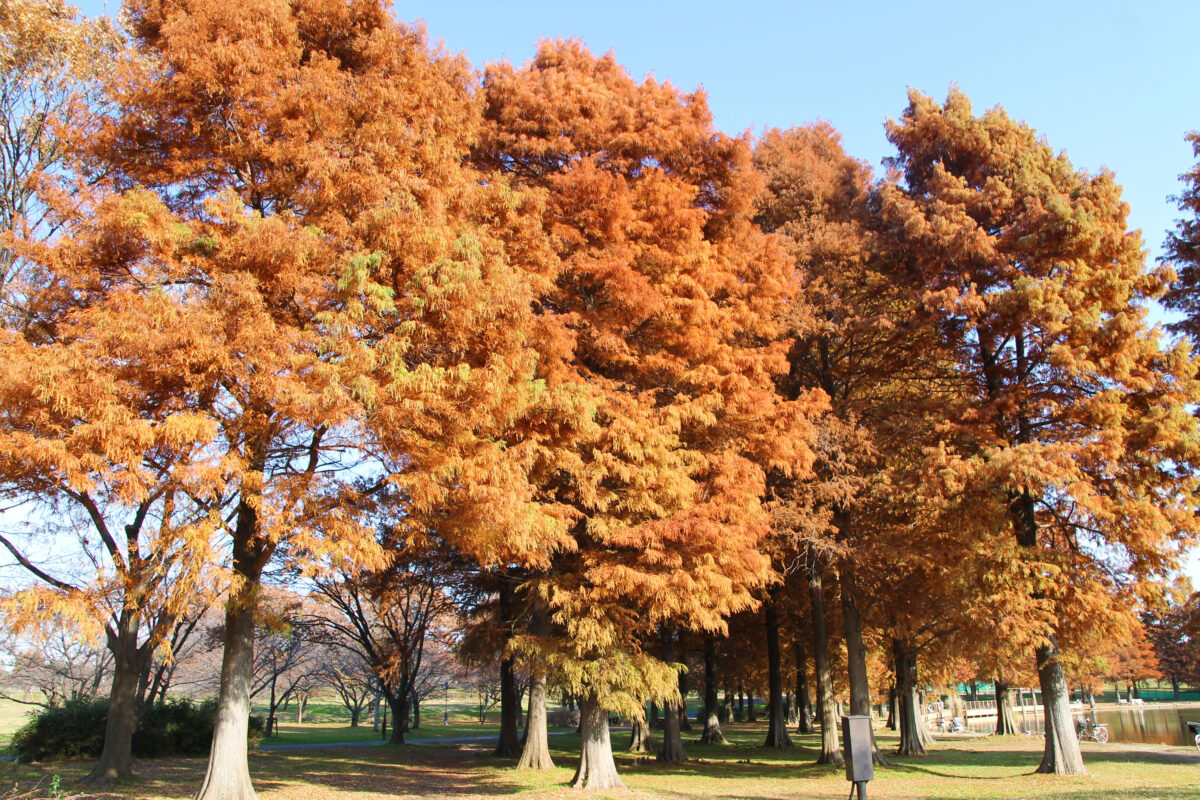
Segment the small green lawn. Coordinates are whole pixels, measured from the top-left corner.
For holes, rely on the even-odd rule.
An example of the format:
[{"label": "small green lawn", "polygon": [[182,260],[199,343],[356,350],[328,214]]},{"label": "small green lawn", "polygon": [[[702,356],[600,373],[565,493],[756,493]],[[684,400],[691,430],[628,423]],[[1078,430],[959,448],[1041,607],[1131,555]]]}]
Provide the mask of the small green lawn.
[{"label": "small green lawn", "polygon": [[6,699],[0,699],[0,751],[6,750],[14,733],[20,728],[25,725],[29,718],[29,714],[36,711],[39,707],[20,703]]}]

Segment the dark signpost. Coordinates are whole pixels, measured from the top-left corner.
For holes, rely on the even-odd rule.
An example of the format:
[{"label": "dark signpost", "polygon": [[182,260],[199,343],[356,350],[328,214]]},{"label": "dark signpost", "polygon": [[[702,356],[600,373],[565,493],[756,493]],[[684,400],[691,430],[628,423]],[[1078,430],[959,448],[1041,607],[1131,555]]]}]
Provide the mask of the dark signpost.
[{"label": "dark signpost", "polygon": [[863,715],[842,716],[842,738],[844,746],[844,755],[847,780],[853,783],[852,796],[857,790],[858,800],[867,800],[866,783],[873,779],[872,740],[871,716]]}]

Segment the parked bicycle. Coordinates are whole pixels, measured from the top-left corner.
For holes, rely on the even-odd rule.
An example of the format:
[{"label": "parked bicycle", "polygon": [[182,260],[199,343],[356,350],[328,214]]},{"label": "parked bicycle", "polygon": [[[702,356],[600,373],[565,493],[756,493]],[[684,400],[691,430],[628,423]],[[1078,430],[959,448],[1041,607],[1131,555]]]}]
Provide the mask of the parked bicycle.
[{"label": "parked bicycle", "polygon": [[1080,720],[1079,737],[1081,741],[1089,739],[1101,744],[1107,743],[1109,739],[1109,732],[1106,723],[1094,723],[1086,717]]}]

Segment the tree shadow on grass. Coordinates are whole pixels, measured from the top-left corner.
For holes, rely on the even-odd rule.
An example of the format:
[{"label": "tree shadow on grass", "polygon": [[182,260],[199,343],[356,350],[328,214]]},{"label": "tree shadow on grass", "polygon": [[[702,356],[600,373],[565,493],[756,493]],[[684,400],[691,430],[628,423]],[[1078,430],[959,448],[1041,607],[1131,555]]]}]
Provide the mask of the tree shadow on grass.
[{"label": "tree shadow on grass", "polygon": [[263,775],[284,777],[288,783],[299,782],[311,788],[312,796],[317,796],[321,788],[370,793],[374,795],[400,797],[448,797],[470,795],[510,795],[529,790],[527,785],[509,780],[514,774],[506,770],[496,770],[496,762],[474,758],[480,751],[469,746],[428,748],[416,746],[373,748],[340,753],[337,757],[314,758],[306,754],[272,754],[273,765],[262,767],[255,775],[257,784]]}]

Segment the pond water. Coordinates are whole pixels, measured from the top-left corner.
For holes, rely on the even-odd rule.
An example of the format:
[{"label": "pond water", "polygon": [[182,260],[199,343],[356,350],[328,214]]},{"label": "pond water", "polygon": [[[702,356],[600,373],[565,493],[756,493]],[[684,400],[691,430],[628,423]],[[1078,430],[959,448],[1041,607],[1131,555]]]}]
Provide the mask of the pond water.
[{"label": "pond water", "polygon": [[[1096,713],[1097,721],[1108,725],[1111,741],[1115,742],[1164,744],[1173,745],[1194,745],[1194,735],[1188,731],[1185,721],[1200,721],[1200,705],[1184,707],[1156,708],[1152,706],[1128,708],[1098,709]],[[1042,732],[1043,728],[1042,716],[1027,705],[1024,716],[1018,706],[1015,714],[1018,726],[1021,730]],[[995,730],[995,717],[972,717],[967,727],[974,732],[990,732]],[[1075,717],[1077,721],[1081,715],[1089,713],[1086,706],[1081,710],[1075,705]]]}]

